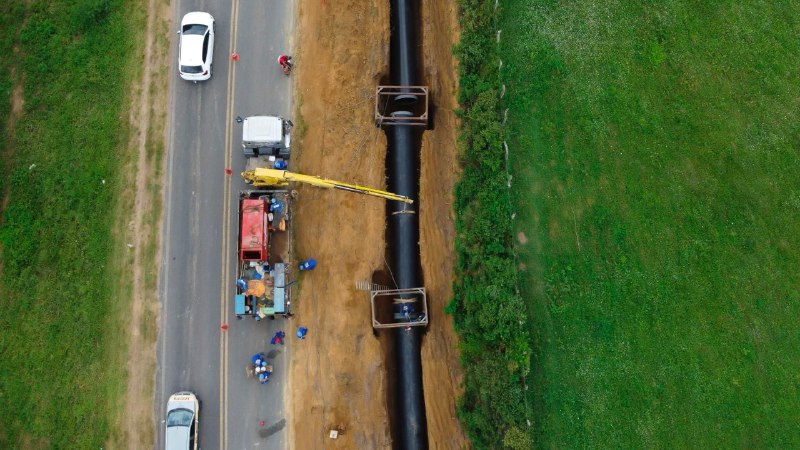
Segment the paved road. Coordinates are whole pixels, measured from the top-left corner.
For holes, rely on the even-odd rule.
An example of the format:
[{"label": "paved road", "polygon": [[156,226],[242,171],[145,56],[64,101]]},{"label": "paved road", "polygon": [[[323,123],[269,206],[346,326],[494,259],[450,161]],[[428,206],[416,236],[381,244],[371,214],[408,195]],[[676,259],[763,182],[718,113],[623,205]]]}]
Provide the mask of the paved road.
[{"label": "paved road", "polygon": [[[233,118],[261,113],[289,116],[291,109],[290,81],[279,70],[276,60],[289,47],[293,26],[293,2],[288,0],[234,0],[227,2],[208,0],[178,0],[174,20],[176,30],[184,13],[191,11],[207,11],[216,18],[215,64],[211,80],[195,84],[179,79],[173,58],[170,106],[171,118],[166,181],[166,191],[160,288],[162,307],[155,412],[158,419],[156,448],[163,448],[164,407],[169,394],[182,390],[194,391],[202,401],[200,421],[200,447],[206,449],[287,448],[283,393],[288,366],[284,348],[274,358],[275,375],[264,387],[245,376],[245,366],[254,352],[270,350],[267,340],[282,326],[291,335],[290,321],[281,320],[256,322],[249,320],[236,321],[233,317],[232,296],[235,273],[237,194],[245,185],[238,176],[245,164],[240,145],[242,127]],[[240,54],[239,62],[231,62],[229,55],[233,50]],[[233,168],[233,176],[225,176],[225,167]],[[228,325],[227,331],[220,330],[223,323]]]}]

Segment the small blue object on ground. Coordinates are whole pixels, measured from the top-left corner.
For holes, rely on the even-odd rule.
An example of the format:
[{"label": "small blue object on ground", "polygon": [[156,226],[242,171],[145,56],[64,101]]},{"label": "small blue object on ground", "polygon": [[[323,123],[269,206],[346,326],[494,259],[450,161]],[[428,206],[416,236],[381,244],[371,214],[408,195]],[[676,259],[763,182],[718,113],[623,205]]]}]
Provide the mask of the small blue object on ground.
[{"label": "small blue object on ground", "polygon": [[287,165],[285,161],[283,160],[276,160],[274,164],[274,169],[276,169],[281,170],[286,169]]},{"label": "small blue object on ground", "polygon": [[304,339],[307,334],[308,330],[308,328],[304,326],[300,326],[302,327],[299,327],[297,333],[297,337],[302,340],[303,339]]}]

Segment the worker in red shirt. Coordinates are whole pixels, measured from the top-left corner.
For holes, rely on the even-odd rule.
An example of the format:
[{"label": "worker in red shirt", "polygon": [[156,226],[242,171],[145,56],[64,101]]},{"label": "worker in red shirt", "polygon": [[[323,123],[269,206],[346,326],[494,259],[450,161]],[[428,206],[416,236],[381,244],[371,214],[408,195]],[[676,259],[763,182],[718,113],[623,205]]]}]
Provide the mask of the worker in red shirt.
[{"label": "worker in red shirt", "polygon": [[291,70],[292,64],[292,57],[288,55],[280,55],[278,59],[278,62],[280,66],[281,66],[285,73],[287,73]]}]

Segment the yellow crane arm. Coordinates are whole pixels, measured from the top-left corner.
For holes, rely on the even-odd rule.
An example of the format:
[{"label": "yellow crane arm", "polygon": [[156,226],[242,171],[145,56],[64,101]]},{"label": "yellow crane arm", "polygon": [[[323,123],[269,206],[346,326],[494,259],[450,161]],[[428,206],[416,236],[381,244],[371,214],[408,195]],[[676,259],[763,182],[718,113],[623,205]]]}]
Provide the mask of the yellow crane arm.
[{"label": "yellow crane arm", "polygon": [[326,179],[319,177],[295,173],[284,170],[261,168],[254,169],[240,173],[246,182],[256,187],[281,186],[287,186],[290,181],[304,183],[328,189],[337,189],[374,196],[381,197],[386,199],[404,202],[410,204],[414,201],[406,196],[399,195],[385,191]]}]

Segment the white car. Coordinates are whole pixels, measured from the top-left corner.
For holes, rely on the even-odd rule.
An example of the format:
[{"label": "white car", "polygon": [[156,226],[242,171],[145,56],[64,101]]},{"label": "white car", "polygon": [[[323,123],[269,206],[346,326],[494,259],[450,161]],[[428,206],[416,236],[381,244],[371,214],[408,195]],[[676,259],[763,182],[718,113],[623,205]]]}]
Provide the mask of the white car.
[{"label": "white car", "polygon": [[215,23],[214,19],[210,14],[203,12],[190,12],[184,16],[181,22],[181,28],[178,32],[179,36],[179,74],[183,79],[197,82],[210,79],[212,73]]},{"label": "white car", "polygon": [[184,391],[171,395],[167,404],[166,415],[165,450],[197,450],[198,444],[199,404],[197,397],[191,392]]}]

